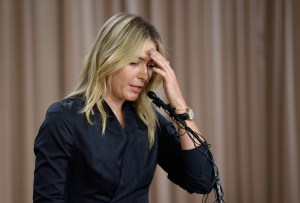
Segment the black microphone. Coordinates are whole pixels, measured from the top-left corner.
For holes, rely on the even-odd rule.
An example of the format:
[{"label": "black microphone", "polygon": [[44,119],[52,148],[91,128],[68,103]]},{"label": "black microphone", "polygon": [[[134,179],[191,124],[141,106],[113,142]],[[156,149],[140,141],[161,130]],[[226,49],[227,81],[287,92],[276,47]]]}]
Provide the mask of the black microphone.
[{"label": "black microphone", "polygon": [[148,94],[147,94],[150,99],[152,99],[152,102],[159,108],[165,109],[163,110],[172,118],[179,121],[178,115],[175,112],[175,108],[169,104],[165,104],[164,101],[161,100],[153,91],[149,91]]},{"label": "black microphone", "polygon": [[149,91],[147,94],[149,98],[153,100],[153,102],[157,107],[161,108],[162,107],[163,109],[166,105],[153,91]]},{"label": "black microphone", "polygon": [[152,91],[149,91],[148,94],[147,94],[149,98],[153,99],[157,99],[158,98],[156,94]]}]

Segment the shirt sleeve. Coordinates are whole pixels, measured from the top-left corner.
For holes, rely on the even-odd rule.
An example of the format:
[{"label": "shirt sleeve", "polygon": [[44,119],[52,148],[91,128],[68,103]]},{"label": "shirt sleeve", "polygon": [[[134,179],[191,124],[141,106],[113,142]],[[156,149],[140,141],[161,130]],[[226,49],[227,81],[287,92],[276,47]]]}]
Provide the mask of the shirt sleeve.
[{"label": "shirt sleeve", "polygon": [[62,104],[54,103],[48,110],[45,119],[40,128],[34,144],[34,150],[36,158],[35,163],[33,201],[35,203],[51,203],[49,202],[61,203],[66,202],[67,195],[66,190],[68,182],[68,174],[69,168],[72,158],[73,135],[69,117],[69,114]]},{"label": "shirt sleeve", "polygon": [[168,178],[173,182],[181,187],[191,193],[195,193],[206,194],[210,192],[213,187],[214,177],[212,157],[211,157],[207,147],[206,143],[202,144],[198,147],[190,150],[182,150],[180,144],[178,132],[173,123],[164,118],[163,116],[159,115],[159,120],[158,147],[158,163],[168,174]]}]

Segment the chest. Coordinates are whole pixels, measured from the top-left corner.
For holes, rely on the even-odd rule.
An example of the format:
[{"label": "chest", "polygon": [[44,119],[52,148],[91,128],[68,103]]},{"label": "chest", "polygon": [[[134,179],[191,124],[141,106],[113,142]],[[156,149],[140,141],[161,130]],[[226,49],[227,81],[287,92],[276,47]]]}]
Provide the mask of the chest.
[{"label": "chest", "polygon": [[148,136],[147,127],[140,121],[134,119],[130,120],[130,124],[125,123],[125,127],[123,129],[116,118],[110,118],[107,123],[105,134],[102,134],[101,123],[95,123],[92,125],[84,125],[76,130],[74,152],[73,171],[72,169],[73,177],[80,177],[77,184],[84,185],[88,185],[89,188],[94,188],[101,193],[111,193],[111,196],[119,191],[129,190],[128,186],[132,187],[132,190],[135,190],[150,185],[153,177],[157,162],[157,146],[156,142],[150,150],[148,144]]}]

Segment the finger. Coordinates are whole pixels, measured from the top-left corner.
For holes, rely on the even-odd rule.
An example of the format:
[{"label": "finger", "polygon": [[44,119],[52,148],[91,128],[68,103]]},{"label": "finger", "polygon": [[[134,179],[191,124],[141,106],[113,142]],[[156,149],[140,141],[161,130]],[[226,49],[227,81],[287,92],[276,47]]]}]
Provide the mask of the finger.
[{"label": "finger", "polygon": [[163,69],[168,68],[166,69],[171,68],[170,66],[170,62],[165,59],[161,54],[154,49],[151,49],[150,52],[150,56],[156,63],[159,67]]},{"label": "finger", "polygon": [[161,69],[159,68],[153,68],[153,71],[157,73],[163,77],[164,79],[167,75],[167,73]]}]

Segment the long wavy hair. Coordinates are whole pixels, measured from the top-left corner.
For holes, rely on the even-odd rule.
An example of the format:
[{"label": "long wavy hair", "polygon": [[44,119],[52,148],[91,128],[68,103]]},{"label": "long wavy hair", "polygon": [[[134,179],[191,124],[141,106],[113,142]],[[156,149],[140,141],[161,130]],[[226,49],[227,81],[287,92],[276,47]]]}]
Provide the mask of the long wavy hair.
[{"label": "long wavy hair", "polygon": [[[85,104],[82,110],[88,122],[92,125],[93,123],[91,117],[94,113],[93,109],[96,105],[101,115],[102,121],[102,134],[105,134],[105,130],[107,121],[106,116],[107,116],[103,106],[103,98],[106,93],[111,82],[112,75],[117,71],[134,60],[139,52],[141,51],[145,42],[149,39],[153,41],[156,46],[157,51],[164,55],[165,55],[165,49],[162,43],[161,38],[156,28],[150,23],[142,17],[135,15],[122,13],[111,17],[102,27],[90,52],[87,56],[81,74],[81,78],[77,87],[69,96],[75,96],[83,98],[85,102]],[[151,103],[151,101],[147,96],[147,92],[156,88],[162,81],[162,77],[158,74],[153,74],[150,80],[134,102],[135,108],[139,117],[148,126],[148,137],[149,147],[151,148],[154,142],[154,136],[157,123],[156,115]]]}]

